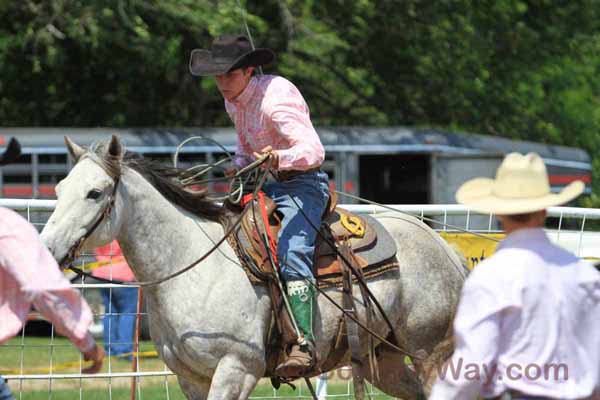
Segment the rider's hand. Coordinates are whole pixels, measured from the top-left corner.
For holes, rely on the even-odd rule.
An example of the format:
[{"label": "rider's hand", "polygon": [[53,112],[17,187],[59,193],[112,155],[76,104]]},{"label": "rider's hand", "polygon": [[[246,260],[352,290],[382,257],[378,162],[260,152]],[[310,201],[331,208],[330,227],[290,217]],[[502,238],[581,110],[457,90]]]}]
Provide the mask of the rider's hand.
[{"label": "rider's hand", "polygon": [[93,361],[92,365],[82,370],[82,373],[89,374],[94,374],[100,371],[103,364],[103,360],[105,356],[104,350],[100,347],[96,345],[92,349],[88,351],[83,353],[84,359],[86,361]]},{"label": "rider's hand", "polygon": [[279,157],[277,152],[272,150],[272,146],[266,146],[259,152],[261,153],[255,152],[254,151],[254,155],[257,159],[266,155],[270,155],[272,159],[270,166],[273,170],[278,168],[279,161]]}]

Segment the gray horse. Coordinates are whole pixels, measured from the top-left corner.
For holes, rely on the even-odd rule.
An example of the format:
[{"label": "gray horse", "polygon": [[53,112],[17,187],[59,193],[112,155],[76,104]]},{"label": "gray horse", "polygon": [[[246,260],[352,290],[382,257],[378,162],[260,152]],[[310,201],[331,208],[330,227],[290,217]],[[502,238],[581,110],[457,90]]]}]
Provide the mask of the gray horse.
[{"label": "gray horse", "polygon": [[[62,260],[88,232],[107,208],[117,179],[119,184],[114,194],[114,206],[84,243],[83,250],[93,249],[117,239],[137,279],[143,281],[161,278],[191,263],[207,252],[225,234],[218,220],[220,208],[200,195],[187,193],[166,175],[165,170],[125,155],[119,139],[113,135],[111,142],[87,150],[66,139],[67,146],[76,164],[67,177],[57,185],[58,204],[41,235],[57,260]],[[151,335],[160,356],[178,378],[181,387],[188,399],[247,399],[266,370],[266,342],[271,320],[271,303],[265,287],[252,285],[239,264],[231,247],[226,242],[202,263],[185,273],[158,285],[145,288]],[[397,242],[399,268],[369,281],[368,285],[394,326],[400,347],[412,353],[418,352],[427,356],[424,360],[407,365],[404,356],[381,344],[376,348],[381,379],[373,379],[366,367],[362,374],[378,388],[387,393],[405,399],[423,399],[437,373],[437,367],[452,353],[451,324],[467,270],[455,252],[433,231],[417,219],[399,214],[379,214],[378,217]],[[340,328],[341,312],[320,295],[315,334],[320,367],[326,363]],[[377,312],[373,329],[383,337],[390,336],[389,328]],[[340,288],[326,290],[340,305],[342,298]],[[347,364],[348,352],[343,360],[331,369]],[[355,287],[355,297],[360,300],[360,291]],[[364,310],[359,306],[359,317],[364,318]]]}]

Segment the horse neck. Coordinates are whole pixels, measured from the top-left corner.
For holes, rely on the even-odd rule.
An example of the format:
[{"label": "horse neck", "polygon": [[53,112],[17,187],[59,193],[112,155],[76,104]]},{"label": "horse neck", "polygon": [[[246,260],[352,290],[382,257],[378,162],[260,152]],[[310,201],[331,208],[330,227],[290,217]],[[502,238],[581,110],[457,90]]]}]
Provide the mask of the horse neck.
[{"label": "horse neck", "polygon": [[121,179],[122,185],[117,196],[122,202],[120,209],[124,212],[121,228],[117,234],[117,239],[129,264],[138,280],[142,281],[159,279],[186,266],[209,250],[212,243],[206,238],[207,233],[213,240],[218,240],[219,232],[222,236],[222,228],[216,223],[204,220],[181,210],[167,200],[148,182],[138,172],[131,170],[125,170]]}]

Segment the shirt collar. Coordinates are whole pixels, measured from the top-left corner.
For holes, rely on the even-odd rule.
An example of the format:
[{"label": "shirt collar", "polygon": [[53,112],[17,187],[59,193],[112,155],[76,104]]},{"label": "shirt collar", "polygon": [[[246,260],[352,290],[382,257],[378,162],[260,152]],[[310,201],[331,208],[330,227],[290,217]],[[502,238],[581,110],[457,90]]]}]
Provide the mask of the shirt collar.
[{"label": "shirt collar", "polygon": [[542,228],[525,228],[514,231],[510,234],[499,244],[498,249],[510,247],[526,247],[528,243],[538,242],[549,242],[549,239],[545,232]]},{"label": "shirt collar", "polygon": [[245,107],[253,96],[258,84],[257,76],[253,76],[248,83],[245,89],[231,102],[237,107]]}]

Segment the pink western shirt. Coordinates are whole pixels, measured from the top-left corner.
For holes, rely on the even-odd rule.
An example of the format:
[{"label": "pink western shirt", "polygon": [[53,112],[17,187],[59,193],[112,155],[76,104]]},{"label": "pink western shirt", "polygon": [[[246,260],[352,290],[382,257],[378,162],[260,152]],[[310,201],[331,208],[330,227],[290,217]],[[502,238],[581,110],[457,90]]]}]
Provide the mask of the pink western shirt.
[{"label": "pink western shirt", "polygon": [[290,82],[283,77],[268,75],[259,75],[252,77],[244,91],[231,102],[225,100],[226,110],[236,127],[238,138],[238,146],[235,163],[240,167],[247,165],[254,159],[253,152],[260,152],[265,146],[272,146],[279,156],[279,170],[306,170],[320,166],[323,162],[325,152],[322,144],[310,120],[309,109],[299,90]]},{"label": "pink western shirt", "polygon": [[589,399],[594,390],[600,389],[600,274],[593,266],[552,243],[542,229],[521,229],[510,234],[501,243],[495,254],[476,267],[465,283],[454,324],[455,344],[454,354],[434,386],[430,400],[476,399],[479,394],[487,398],[497,396],[510,389],[530,395],[560,399]]},{"label": "pink western shirt", "polygon": [[22,217],[10,209],[0,207],[0,345],[17,334],[25,322],[32,305],[45,317],[54,324],[56,330],[67,337],[83,352],[91,350],[95,343],[88,329],[92,321],[92,314],[89,307],[77,290],[73,289],[68,281],[60,271],[53,257],[41,241],[37,230]]},{"label": "pink western shirt", "polygon": [[98,277],[106,279],[112,279],[127,282],[135,281],[135,278],[123,255],[118,243],[116,240],[95,250],[97,261],[106,261],[110,263],[93,270],[92,275]]}]

